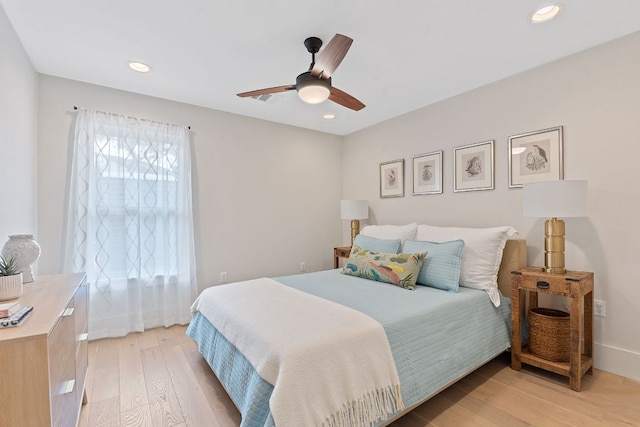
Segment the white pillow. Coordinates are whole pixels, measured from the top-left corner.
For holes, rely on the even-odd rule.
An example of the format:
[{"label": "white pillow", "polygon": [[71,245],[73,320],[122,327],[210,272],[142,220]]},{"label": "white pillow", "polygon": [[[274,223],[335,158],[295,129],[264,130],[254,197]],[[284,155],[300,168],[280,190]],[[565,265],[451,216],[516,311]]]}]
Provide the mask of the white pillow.
[{"label": "white pillow", "polygon": [[403,245],[405,240],[416,240],[416,234],[418,226],[417,223],[413,223],[401,226],[393,225],[366,225],[360,232],[360,234],[367,236],[385,240],[393,240],[400,239]]},{"label": "white pillow", "polygon": [[490,299],[497,308],[500,304],[500,300],[497,281],[497,276],[500,265],[505,244],[507,239],[512,236],[518,234],[514,228],[507,226],[487,228],[475,228],[441,227],[422,224],[418,226],[416,240],[423,240],[435,242],[444,242],[459,239],[464,240],[465,244],[460,275],[460,286],[485,290],[488,294]]}]

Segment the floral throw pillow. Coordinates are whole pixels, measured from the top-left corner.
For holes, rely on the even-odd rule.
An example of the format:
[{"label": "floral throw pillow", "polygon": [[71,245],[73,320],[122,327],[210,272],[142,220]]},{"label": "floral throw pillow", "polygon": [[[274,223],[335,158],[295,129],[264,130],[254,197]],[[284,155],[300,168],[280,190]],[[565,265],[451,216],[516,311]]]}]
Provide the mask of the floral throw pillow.
[{"label": "floral throw pillow", "polygon": [[371,280],[379,281],[393,284],[409,290],[414,290],[417,278],[426,256],[427,252],[398,254],[394,253],[385,253],[364,249],[355,245],[345,266],[342,271],[343,274],[351,275]]}]

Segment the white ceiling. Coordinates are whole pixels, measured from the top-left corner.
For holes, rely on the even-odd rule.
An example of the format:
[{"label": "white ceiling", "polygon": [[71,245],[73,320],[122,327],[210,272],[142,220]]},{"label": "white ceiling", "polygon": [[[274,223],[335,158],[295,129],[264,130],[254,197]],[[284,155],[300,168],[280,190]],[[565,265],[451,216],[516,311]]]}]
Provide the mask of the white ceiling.
[{"label": "white ceiling", "polygon": [[[303,0],[250,0],[228,1],[200,0],[0,0],[36,71],[43,73],[340,135],[344,135],[469,90],[605,42],[640,30],[640,0],[562,0],[562,13],[552,22],[532,25],[528,20],[532,11],[547,0],[422,0],[400,1],[332,0],[323,2]],[[266,102],[234,96],[237,92],[295,83],[295,77],[308,69],[311,59],[302,42],[309,36],[319,36],[326,44],[338,32],[355,39],[353,45],[333,77],[333,85],[364,102],[367,107],[357,113],[328,101],[319,105],[304,104],[293,92],[279,93]],[[127,60],[141,60],[154,67],[150,74],[137,74],[126,67]],[[337,118],[325,121],[321,116],[331,111]]]}]

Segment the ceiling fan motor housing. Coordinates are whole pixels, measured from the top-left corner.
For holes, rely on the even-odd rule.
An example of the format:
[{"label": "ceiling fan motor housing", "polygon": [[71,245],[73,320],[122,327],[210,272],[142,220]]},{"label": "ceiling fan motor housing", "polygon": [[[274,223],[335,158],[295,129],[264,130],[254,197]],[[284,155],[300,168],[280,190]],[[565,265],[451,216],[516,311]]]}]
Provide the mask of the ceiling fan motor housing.
[{"label": "ceiling fan motor housing", "polygon": [[297,76],[296,81],[296,89],[300,98],[305,102],[311,104],[318,104],[328,99],[331,89],[331,78],[323,79],[312,76],[310,70]]},{"label": "ceiling fan motor housing", "polygon": [[305,47],[307,48],[308,52],[313,54],[317,53],[320,49],[323,43],[322,40],[317,37],[308,37],[304,42]]}]

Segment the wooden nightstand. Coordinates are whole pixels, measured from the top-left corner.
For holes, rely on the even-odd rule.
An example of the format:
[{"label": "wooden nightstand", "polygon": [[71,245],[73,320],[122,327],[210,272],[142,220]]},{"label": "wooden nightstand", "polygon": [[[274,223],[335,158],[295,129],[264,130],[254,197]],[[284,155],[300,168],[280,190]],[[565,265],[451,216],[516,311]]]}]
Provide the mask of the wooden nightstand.
[{"label": "wooden nightstand", "polygon": [[339,259],[342,258],[348,258],[350,254],[351,250],[351,246],[346,246],[348,247],[335,247],[334,250],[334,268],[339,268]]},{"label": "wooden nightstand", "polygon": [[[593,302],[594,274],[589,272],[568,271],[564,274],[551,274],[544,272],[544,268],[528,267],[512,272],[511,289],[512,315],[512,346],[511,350],[512,360],[511,367],[516,370],[520,370],[522,362],[569,377],[570,388],[576,391],[580,391],[582,378],[585,373],[593,374]],[[538,306],[538,292],[570,297],[570,360],[566,362],[555,362],[538,357],[530,353],[527,348],[522,348],[521,336],[522,298],[524,291],[529,291],[529,308],[534,308]],[[584,351],[580,350],[584,340]]]}]

